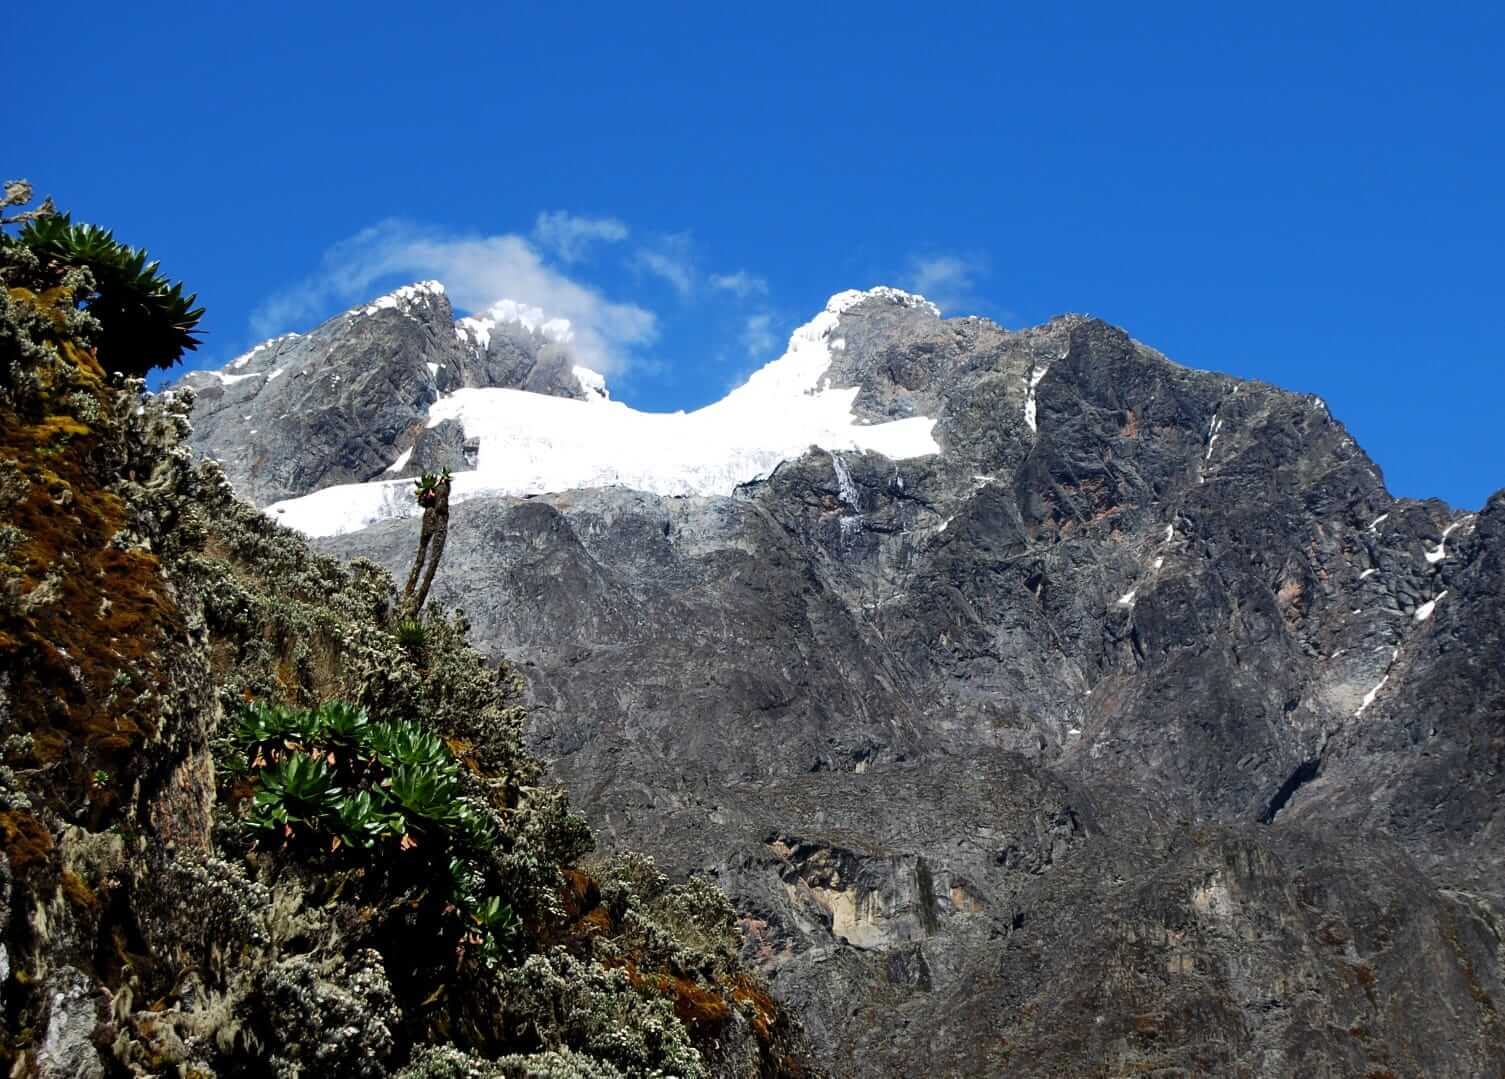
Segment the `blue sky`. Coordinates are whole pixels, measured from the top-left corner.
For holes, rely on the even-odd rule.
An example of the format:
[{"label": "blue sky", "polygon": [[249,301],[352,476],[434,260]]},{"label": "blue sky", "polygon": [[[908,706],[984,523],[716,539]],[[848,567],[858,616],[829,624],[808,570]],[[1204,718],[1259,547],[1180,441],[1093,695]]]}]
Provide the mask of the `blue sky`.
[{"label": "blue sky", "polygon": [[714,399],[766,359],[837,290],[883,283],[918,288],[953,314],[980,313],[1016,327],[1074,310],[1106,317],[1179,361],[1320,394],[1381,465],[1393,492],[1475,507],[1505,482],[1505,122],[1505,19],[1489,4],[1387,5],[923,5],[634,5],[158,4],[35,5],[6,20],[10,105],[0,173],[27,177],[66,208],[150,249],[207,304],[210,339],[196,363],[222,363],[267,332],[302,328],[393,283],[437,275],[471,305],[506,295],[574,317],[618,397],[643,408],[693,407]]}]

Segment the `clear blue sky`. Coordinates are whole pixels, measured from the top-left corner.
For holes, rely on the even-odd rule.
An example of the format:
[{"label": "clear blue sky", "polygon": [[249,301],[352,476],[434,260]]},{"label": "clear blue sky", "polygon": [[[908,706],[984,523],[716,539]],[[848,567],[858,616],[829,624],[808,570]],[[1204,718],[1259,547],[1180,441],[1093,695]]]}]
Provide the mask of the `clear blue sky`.
[{"label": "clear blue sky", "polygon": [[1382,466],[1393,492],[1477,507],[1505,478],[1505,23],[1496,4],[1125,5],[720,5],[112,4],[27,5],[6,17],[7,118],[0,173],[28,177],[70,210],[150,249],[207,304],[210,341],[197,362],[222,363],[269,329],[298,329],[403,279],[439,275],[474,306],[500,288],[569,313],[588,333],[618,397],[646,408],[694,407],[714,398],[764,360],[836,290],[882,283],[921,286],[953,314],[983,313],[1014,327],[1073,310],[1103,316],[1180,361],[1320,394]]}]

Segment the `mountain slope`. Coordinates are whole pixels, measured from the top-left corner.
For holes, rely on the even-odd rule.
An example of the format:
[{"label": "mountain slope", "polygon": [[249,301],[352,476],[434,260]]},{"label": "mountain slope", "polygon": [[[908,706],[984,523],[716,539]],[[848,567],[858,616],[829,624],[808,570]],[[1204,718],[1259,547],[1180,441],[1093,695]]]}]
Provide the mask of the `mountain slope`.
[{"label": "mountain slope", "polygon": [[127,321],[77,301],[88,281],[61,254],[44,261],[0,231],[0,866],[0,1056],[9,1075],[61,1079],[143,1076],[504,1076],[807,1075],[799,1029],[736,957],[740,941],[727,899],[704,881],[671,884],[641,855],[591,858],[592,833],[522,744],[518,681],[505,663],[489,664],[466,644],[464,619],[433,609],[404,612],[390,578],[372,563],[340,564],[236,498],[217,464],[194,460],[186,444],[190,394],[143,395],[144,382],[108,372],[147,368]]},{"label": "mountain slope", "polygon": [[[944,320],[915,298],[877,289],[834,305],[790,343],[823,342],[825,367],[787,400],[838,393],[855,426],[923,422],[935,446],[865,453],[856,439],[796,453],[760,477],[682,498],[619,487],[487,494],[484,441],[473,496],[456,507],[435,594],[466,609],[482,647],[516,662],[529,684],[531,744],[549,757],[600,830],[650,850],[678,872],[713,871],[743,912],[747,944],[839,1072],[858,1074],[1497,1074],[1505,1043],[1495,1012],[1502,995],[1500,817],[1505,714],[1499,598],[1505,591],[1505,495],[1476,515],[1389,496],[1375,467],[1318,399],[1178,366],[1109,325],[1076,316],[1015,333],[977,319]],[[408,525],[380,521],[324,544],[401,568]]]}]

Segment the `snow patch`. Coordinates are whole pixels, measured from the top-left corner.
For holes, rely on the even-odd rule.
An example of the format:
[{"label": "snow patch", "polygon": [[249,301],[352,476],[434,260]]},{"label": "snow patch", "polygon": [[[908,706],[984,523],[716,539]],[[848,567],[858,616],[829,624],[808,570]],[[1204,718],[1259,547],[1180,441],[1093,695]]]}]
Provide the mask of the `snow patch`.
[{"label": "snow patch", "polygon": [[1032,432],[1037,432],[1037,407],[1036,390],[1051,366],[1047,364],[1038,368],[1032,366],[1027,385],[1026,396],[1023,410],[1024,420]]},{"label": "snow patch", "polygon": [[592,369],[577,365],[572,368],[572,372],[577,382],[586,395],[586,400],[609,400],[610,396],[608,391],[605,377]]},{"label": "snow patch", "polygon": [[[226,367],[238,370],[243,368],[251,362],[259,353],[275,347],[287,341],[298,338],[299,334],[295,332],[289,332],[267,340],[258,344],[248,351],[230,362]],[[217,371],[209,373],[219,374]]]},{"label": "snow patch", "polygon": [[1364,580],[1376,572],[1375,568],[1370,568],[1363,571],[1359,576],[1359,580]]},{"label": "snow patch", "polygon": [[402,471],[408,464],[411,458],[413,451],[413,447],[409,447],[401,453],[398,457],[385,471],[392,473],[397,473]]},{"label": "snow patch", "polygon": [[1116,601],[1119,606],[1131,607],[1136,603],[1137,589],[1132,589],[1123,595]]},{"label": "snow patch", "polygon": [[1385,521],[1388,518],[1389,514],[1388,512],[1378,516],[1367,526],[1367,530],[1374,531],[1378,525]]},{"label": "snow patch", "polygon": [[1223,423],[1222,420],[1216,413],[1210,422],[1208,431],[1209,439],[1206,453],[1203,461],[1210,460]]},{"label": "snow patch", "polygon": [[285,373],[286,368],[278,368],[266,375],[268,384]]},{"label": "snow patch", "polygon": [[252,378],[265,376],[265,372],[252,372],[244,374],[229,374],[222,371],[211,371],[207,373],[214,375],[223,385],[231,385]]},{"label": "snow patch", "polygon": [[833,468],[837,482],[839,496],[844,503],[854,509],[861,510],[859,496],[849,470],[839,453],[832,453]]},{"label": "snow patch", "polygon": [[1365,710],[1372,705],[1378,694],[1388,681],[1390,676],[1388,671],[1382,678],[1378,684],[1365,695],[1360,706],[1354,714],[1356,718],[1362,715]]},{"label": "snow patch", "polygon": [[1413,617],[1416,622],[1423,622],[1430,618],[1434,611],[1437,603],[1449,593],[1446,589],[1431,600],[1427,601],[1416,608]]},{"label": "snow patch", "polygon": [[1446,555],[1445,543],[1448,536],[1462,522],[1454,522],[1445,528],[1437,546],[1434,550],[1424,551],[1424,557],[1429,564],[1434,564],[1442,560]]}]

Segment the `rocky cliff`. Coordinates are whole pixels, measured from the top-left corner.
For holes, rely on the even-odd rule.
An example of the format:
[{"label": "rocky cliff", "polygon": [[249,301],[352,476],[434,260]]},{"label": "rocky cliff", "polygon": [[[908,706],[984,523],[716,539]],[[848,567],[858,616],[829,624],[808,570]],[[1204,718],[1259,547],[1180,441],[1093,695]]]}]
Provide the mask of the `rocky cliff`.
[{"label": "rocky cliff", "polygon": [[[151,365],[118,308],[99,302],[88,269],[0,230],[0,1060],[9,1076],[72,1079],[154,1075],[441,1079],[621,1079],[625,1076],[805,1076],[807,1056],[798,1026],[737,957],[741,939],[727,898],[704,879],[670,882],[643,856],[596,850],[588,826],[521,743],[520,683],[507,663],[488,663],[467,644],[464,618],[403,603],[380,566],[329,559],[234,495],[218,464],[195,459],[186,442],[192,393],[149,395],[123,372]],[[264,389],[260,408],[289,403]],[[330,443],[310,436],[303,448],[322,453]],[[273,346],[284,361],[301,346]],[[82,250],[97,259],[108,238]]]},{"label": "rocky cliff", "polygon": [[[836,301],[805,335],[823,349],[818,394],[844,393],[857,434],[809,448],[723,492],[675,496],[616,486],[474,495],[456,506],[435,596],[466,611],[482,648],[515,664],[527,683],[530,744],[549,759],[599,832],[653,852],[674,874],[711,873],[741,911],[745,949],[804,1020],[826,1064],[839,1075],[1505,1075],[1505,868],[1501,843],[1505,742],[1505,491],[1476,514],[1390,496],[1376,467],[1318,398],[1180,366],[1108,324],[1074,315],[1014,333],[977,318],[953,319],[889,289]],[[263,503],[387,469],[440,386],[420,375],[441,346],[450,365],[462,339],[443,310],[429,317],[330,323],[340,334],[307,354],[300,424],[333,408],[346,435],[281,443],[276,466],[259,464],[245,430],[286,405],[257,397],[223,425],[227,405],[205,395],[194,412],[195,445],[221,459],[246,495]],[[398,568],[409,554],[412,523],[398,517],[320,542]],[[892,457],[861,449],[864,429],[927,420],[936,451]],[[325,375],[358,368],[372,382],[423,388],[370,401]],[[485,472],[457,429],[444,462]],[[493,372],[467,386],[521,386]]]}]

